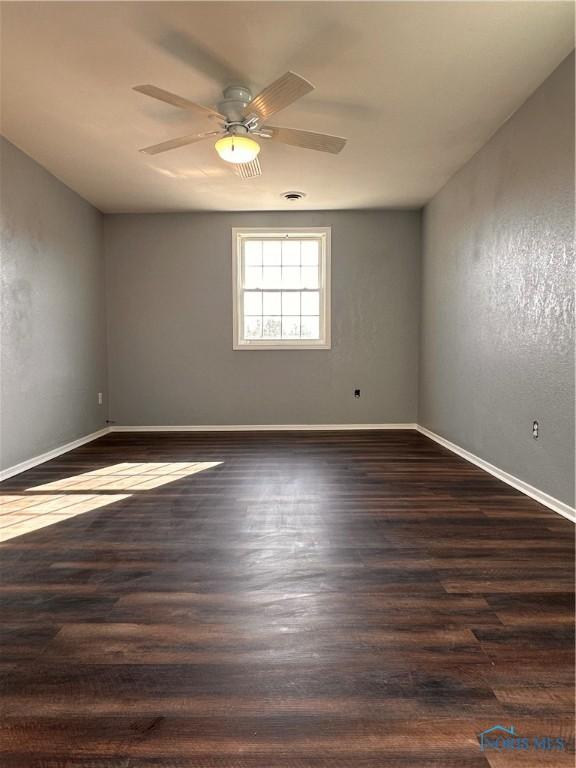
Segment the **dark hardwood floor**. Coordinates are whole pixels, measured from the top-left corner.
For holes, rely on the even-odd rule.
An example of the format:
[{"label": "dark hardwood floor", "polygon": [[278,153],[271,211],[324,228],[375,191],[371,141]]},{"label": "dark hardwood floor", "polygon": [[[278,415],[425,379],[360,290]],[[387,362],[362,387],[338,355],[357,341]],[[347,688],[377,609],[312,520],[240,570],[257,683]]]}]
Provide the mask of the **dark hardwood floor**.
[{"label": "dark hardwood floor", "polygon": [[[573,524],[412,431],[321,433],[115,433],[2,483],[4,541],[0,545],[1,687],[3,692],[0,761],[3,768],[442,768],[573,766]],[[517,748],[480,750],[479,733],[497,724],[515,730]],[[565,750],[544,750],[546,736],[565,739]]]}]

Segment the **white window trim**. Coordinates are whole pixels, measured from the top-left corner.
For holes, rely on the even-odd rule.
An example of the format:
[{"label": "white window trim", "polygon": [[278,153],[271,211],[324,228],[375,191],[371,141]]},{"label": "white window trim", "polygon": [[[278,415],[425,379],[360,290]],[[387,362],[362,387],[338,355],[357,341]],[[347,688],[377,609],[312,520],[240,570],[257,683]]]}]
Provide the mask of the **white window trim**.
[{"label": "white window trim", "polygon": [[[311,227],[295,228],[232,228],[233,321],[233,350],[331,350],[331,227]],[[287,237],[298,238],[313,235],[320,238],[321,250],[320,291],[320,319],[322,332],[320,341],[316,343],[306,339],[274,340],[241,340],[240,329],[242,328],[243,316],[242,304],[243,298],[241,279],[242,240],[255,237],[259,235],[266,237]]]}]

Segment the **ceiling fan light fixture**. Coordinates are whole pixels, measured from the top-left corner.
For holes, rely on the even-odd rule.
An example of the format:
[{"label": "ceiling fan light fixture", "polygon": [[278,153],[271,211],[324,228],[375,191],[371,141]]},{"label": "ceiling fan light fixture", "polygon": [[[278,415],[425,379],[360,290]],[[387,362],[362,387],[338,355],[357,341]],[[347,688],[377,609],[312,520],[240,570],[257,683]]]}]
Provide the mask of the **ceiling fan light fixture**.
[{"label": "ceiling fan light fixture", "polygon": [[215,142],[215,149],[222,160],[235,164],[240,164],[252,162],[256,158],[260,151],[260,145],[254,140],[246,136],[228,135]]}]

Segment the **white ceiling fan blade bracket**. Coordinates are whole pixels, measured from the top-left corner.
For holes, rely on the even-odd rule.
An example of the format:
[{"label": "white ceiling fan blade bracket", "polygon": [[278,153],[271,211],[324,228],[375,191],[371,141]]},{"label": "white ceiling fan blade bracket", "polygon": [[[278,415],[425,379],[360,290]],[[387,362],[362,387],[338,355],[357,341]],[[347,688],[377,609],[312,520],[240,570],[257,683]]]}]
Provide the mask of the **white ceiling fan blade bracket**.
[{"label": "white ceiling fan blade bracket", "polygon": [[243,120],[243,124],[250,130],[256,130],[258,127],[259,118],[255,115],[251,116],[247,117],[249,118]]}]

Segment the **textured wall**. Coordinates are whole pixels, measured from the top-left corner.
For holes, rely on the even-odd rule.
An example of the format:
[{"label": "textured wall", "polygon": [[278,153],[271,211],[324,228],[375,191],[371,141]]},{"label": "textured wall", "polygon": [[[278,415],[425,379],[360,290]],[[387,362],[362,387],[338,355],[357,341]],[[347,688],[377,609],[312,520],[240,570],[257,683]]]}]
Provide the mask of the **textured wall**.
[{"label": "textured wall", "polygon": [[[373,212],[118,215],[105,218],[111,405],[111,418],[126,425],[414,422],[416,417],[417,393],[420,213],[407,211]],[[236,226],[332,226],[332,350],[232,351],[231,227]],[[362,388],[362,399],[354,400],[353,388]]]},{"label": "textured wall", "polygon": [[[436,195],[425,211],[423,273],[420,415],[421,424],[504,470],[569,504],[574,501],[574,325],[574,254],[573,250],[574,202],[574,55],[565,61],[475,157]],[[540,440],[532,440],[531,429],[533,420],[540,421]]]},{"label": "textured wall", "polygon": [[105,406],[97,406],[97,392],[106,392],[105,334],[103,277],[103,259],[101,251],[101,214],[10,143],[0,138],[1,244],[1,392],[0,409],[2,442],[0,448],[1,467],[8,467],[101,428],[105,419]]}]

